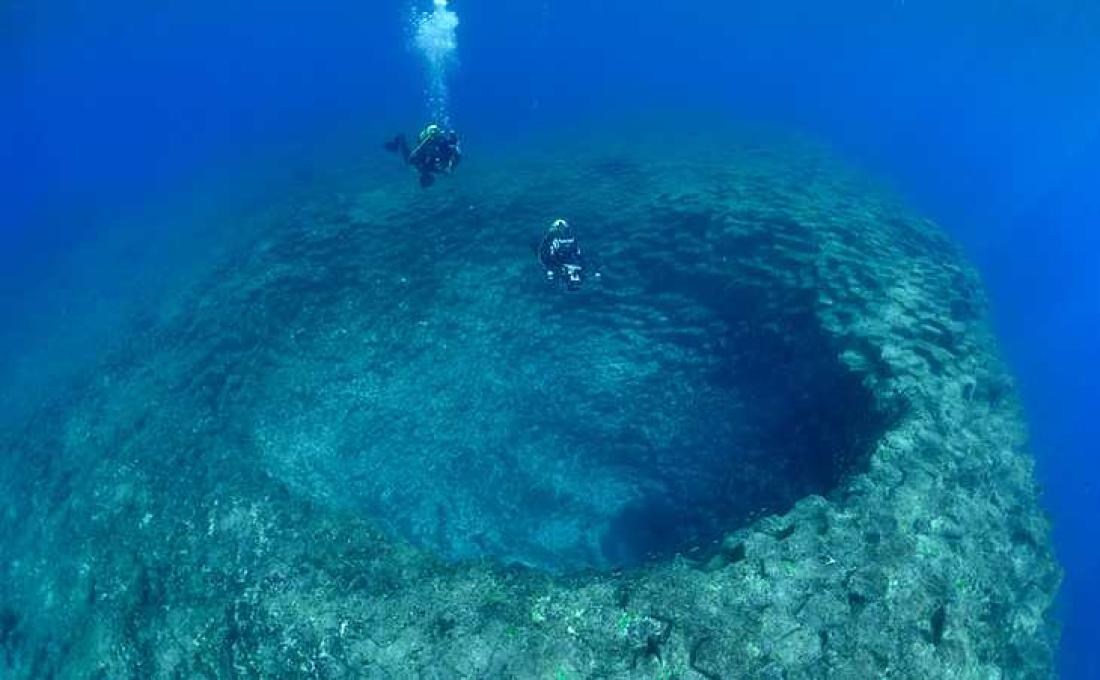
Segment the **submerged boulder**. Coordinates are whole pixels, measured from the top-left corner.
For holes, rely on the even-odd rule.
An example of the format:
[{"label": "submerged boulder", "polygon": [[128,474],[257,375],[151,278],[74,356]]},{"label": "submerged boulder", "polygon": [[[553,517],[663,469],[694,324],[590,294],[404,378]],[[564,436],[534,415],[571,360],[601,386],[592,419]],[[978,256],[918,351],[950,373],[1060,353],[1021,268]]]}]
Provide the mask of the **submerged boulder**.
[{"label": "submerged boulder", "polygon": [[[813,146],[769,141],[650,153],[643,144],[502,160],[492,168],[465,167],[452,181],[424,194],[400,177],[342,176],[271,206],[251,240],[172,308],[122,334],[114,350],[28,421],[4,432],[0,479],[7,506],[0,515],[0,675],[13,678],[216,677],[389,678],[1051,678],[1057,635],[1051,607],[1060,576],[1037,498],[1021,412],[989,328],[980,282],[938,228]],[[531,248],[551,219],[566,216],[604,263],[603,278],[573,295],[545,284]]]}]

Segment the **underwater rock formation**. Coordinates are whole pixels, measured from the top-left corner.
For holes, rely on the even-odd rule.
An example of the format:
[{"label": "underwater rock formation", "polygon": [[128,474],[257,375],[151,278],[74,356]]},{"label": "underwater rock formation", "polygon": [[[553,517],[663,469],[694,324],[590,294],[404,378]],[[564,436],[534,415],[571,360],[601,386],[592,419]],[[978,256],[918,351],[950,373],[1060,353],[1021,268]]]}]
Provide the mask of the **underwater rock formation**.
[{"label": "underwater rock formation", "polygon": [[[423,194],[407,180],[347,176],[304,192],[257,218],[254,239],[174,306],[133,323],[107,357],[29,420],[2,432],[0,539],[0,676],[7,678],[1008,678],[1050,678],[1057,635],[1051,608],[1060,577],[1038,502],[1020,409],[991,335],[979,282],[938,228],[813,147],[787,142],[655,154],[590,147],[580,154],[503,161],[491,170],[469,165],[454,181]],[[550,219],[567,216],[605,263],[603,280],[572,296],[545,285],[530,247]]]}]

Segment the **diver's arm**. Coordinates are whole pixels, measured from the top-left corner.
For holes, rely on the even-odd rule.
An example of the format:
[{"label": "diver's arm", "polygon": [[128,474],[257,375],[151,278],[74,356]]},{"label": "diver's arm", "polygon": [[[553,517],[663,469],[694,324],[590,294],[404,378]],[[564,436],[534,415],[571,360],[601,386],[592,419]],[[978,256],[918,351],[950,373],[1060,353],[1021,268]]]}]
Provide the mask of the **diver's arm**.
[{"label": "diver's arm", "polygon": [[554,269],[554,264],[550,261],[551,256],[550,249],[552,238],[551,234],[547,233],[543,238],[538,248],[538,258],[541,264],[547,269]]},{"label": "diver's arm", "polygon": [[429,137],[419,142],[415,148],[408,154],[408,162],[414,164],[418,163],[422,154],[426,151],[427,145],[432,141],[432,137]]}]

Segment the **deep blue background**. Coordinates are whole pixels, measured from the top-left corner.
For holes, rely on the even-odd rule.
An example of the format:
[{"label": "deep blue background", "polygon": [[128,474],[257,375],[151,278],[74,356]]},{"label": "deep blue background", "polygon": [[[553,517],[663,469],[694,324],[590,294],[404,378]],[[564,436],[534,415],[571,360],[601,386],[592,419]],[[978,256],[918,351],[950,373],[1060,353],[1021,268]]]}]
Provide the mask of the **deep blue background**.
[{"label": "deep blue background", "polygon": [[[468,134],[472,156],[480,144],[531,137],[567,126],[607,127],[622,117],[702,112],[769,121],[814,133],[885,176],[961,241],[986,277],[1006,351],[1020,379],[1061,559],[1066,563],[1064,676],[1098,678],[1096,611],[1100,611],[1097,452],[1100,368],[1100,12],[1076,1],[838,0],[741,0],[686,2],[603,0],[459,0],[461,65],[452,79],[455,118]],[[9,3],[0,10],[0,124],[0,195],[3,201],[0,313],[14,338],[48,291],[64,255],[131,213],[187,198],[185,188],[333,152],[370,158],[382,133],[419,123],[423,83],[415,56],[407,48],[408,1],[255,2],[198,0],[188,3],[58,1],[54,3]],[[131,262],[111,262],[94,283],[116,296]]]}]

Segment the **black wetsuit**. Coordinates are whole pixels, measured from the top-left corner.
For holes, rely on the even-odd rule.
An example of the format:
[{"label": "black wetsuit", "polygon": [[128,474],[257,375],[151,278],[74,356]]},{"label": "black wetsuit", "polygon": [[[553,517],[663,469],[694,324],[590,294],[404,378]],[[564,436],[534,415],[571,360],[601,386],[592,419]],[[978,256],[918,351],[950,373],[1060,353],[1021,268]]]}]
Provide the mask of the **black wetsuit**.
[{"label": "black wetsuit", "polygon": [[452,172],[458,165],[461,159],[461,151],[458,135],[453,131],[440,130],[429,134],[414,148],[409,148],[405,135],[400,135],[385,146],[388,150],[400,152],[405,161],[419,171],[421,187],[427,187],[433,185],[436,175]]},{"label": "black wetsuit", "polygon": [[593,264],[583,251],[573,229],[567,225],[566,227],[552,227],[544,237],[538,249],[538,259],[545,269],[547,280],[555,282],[569,291],[578,291],[590,275],[598,275]]}]

